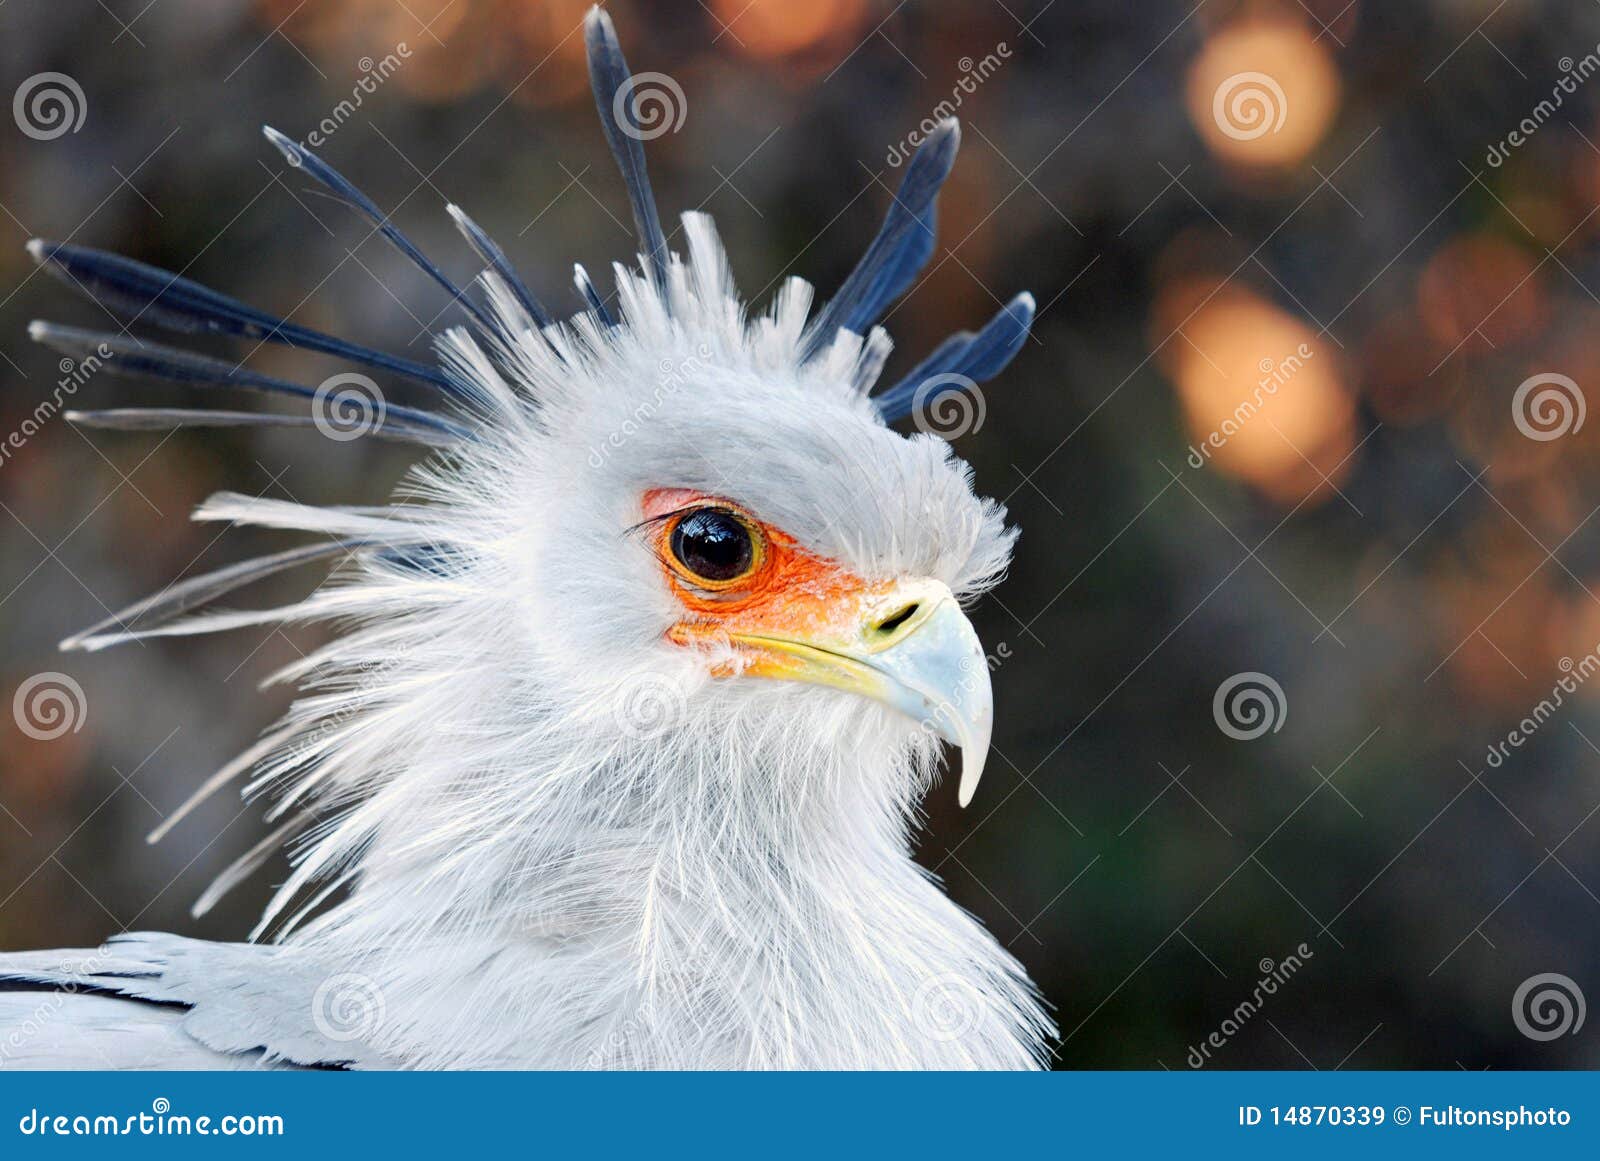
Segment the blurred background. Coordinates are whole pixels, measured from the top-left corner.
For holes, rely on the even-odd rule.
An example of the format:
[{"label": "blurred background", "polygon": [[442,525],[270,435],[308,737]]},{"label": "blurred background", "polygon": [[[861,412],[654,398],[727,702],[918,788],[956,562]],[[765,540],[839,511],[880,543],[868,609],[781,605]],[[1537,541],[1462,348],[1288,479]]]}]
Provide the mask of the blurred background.
[{"label": "blurred background", "polygon": [[[762,300],[784,271],[834,289],[875,231],[912,135],[943,112],[961,116],[964,149],[940,204],[941,243],[925,277],[887,321],[898,347],[888,381],[948,332],[980,323],[1019,289],[1039,300],[1035,334],[955,443],[1024,531],[1011,579],[976,614],[995,661],[996,752],[972,809],[939,786],[918,857],[1024,961],[1060,1020],[1060,1066],[1079,1068],[1563,1067],[1600,1065],[1600,1029],[1578,1017],[1600,983],[1600,679],[1600,420],[1582,422],[1600,363],[1600,8],[1531,0],[1189,0],[723,1],[651,3],[610,3],[634,69],[666,72],[686,94],[683,123],[648,146],[662,209],[715,212],[743,289]],[[629,256],[628,212],[588,96],[577,0],[9,0],[0,14],[0,215],[0,430],[20,432],[66,377],[55,356],[25,341],[32,317],[103,326],[104,315],[32,269],[22,245],[36,235],[123,251],[316,327],[422,359],[442,296],[261,141],[262,122],[318,146],[458,278],[476,273],[442,209],[459,201],[504,245],[541,298],[576,309],[568,272]],[[215,873],[262,835],[261,809],[222,795],[150,848],[142,836],[286,707],[256,681],[317,641],[254,631],[62,656],[54,643],[178,576],[287,545],[281,537],[190,524],[185,512],[218,488],[318,502],[379,503],[410,461],[403,449],[292,432],[79,433],[54,414],[5,446],[0,463],[0,693],[22,704],[62,673],[84,691],[66,724],[0,713],[0,948],[86,944],[128,927],[239,939],[285,868],[275,863],[200,922],[187,909]],[[182,389],[100,376],[66,392],[69,407],[185,402]],[[312,383],[337,368],[310,355],[266,347],[252,365]],[[316,580],[291,573],[234,603],[287,603]]]}]

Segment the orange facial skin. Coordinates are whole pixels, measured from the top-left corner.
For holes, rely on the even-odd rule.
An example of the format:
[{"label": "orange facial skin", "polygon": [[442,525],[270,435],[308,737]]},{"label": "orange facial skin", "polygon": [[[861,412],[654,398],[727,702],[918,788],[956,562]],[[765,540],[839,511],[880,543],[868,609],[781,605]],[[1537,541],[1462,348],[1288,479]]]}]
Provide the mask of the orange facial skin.
[{"label": "orange facial skin", "polygon": [[[757,520],[727,500],[684,489],[656,489],[645,493],[642,504],[652,543],[667,582],[684,609],[684,617],[667,632],[668,639],[687,647],[731,646],[740,652],[744,664],[718,663],[716,675],[729,676],[736,672],[773,677],[790,676],[803,666],[793,654],[761,648],[760,640],[844,643],[858,638],[864,612],[876,596],[892,587],[892,582],[867,582],[837,563],[804,551],[790,536]],[[752,568],[744,577],[712,587],[694,577],[673,556],[669,542],[678,516],[707,506],[721,508],[738,516],[750,529],[756,550]]]}]

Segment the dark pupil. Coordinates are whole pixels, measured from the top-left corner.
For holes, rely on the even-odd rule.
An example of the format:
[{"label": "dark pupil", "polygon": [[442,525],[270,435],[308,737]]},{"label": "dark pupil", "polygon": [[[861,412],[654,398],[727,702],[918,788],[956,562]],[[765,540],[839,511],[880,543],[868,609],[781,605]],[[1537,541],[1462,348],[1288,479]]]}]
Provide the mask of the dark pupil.
[{"label": "dark pupil", "polygon": [[714,581],[726,581],[740,576],[750,568],[753,550],[748,532],[739,521],[727,513],[715,510],[705,510],[692,513],[679,521],[672,534],[671,545],[673,553],[682,564],[699,577]]}]

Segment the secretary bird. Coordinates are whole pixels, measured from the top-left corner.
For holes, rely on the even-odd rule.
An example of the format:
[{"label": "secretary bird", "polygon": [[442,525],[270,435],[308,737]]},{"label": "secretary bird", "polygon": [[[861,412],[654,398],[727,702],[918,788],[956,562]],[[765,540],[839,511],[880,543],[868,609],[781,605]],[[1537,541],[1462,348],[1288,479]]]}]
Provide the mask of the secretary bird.
[{"label": "secretary bird", "polygon": [[[66,650],[252,626],[336,622],[343,634],[272,677],[301,691],[282,723],[201,786],[151,840],[224,785],[249,775],[246,796],[270,796],[273,830],[200,897],[197,915],[284,847],[293,865],[247,943],[211,943],[169,934],[118,935],[100,948],[0,955],[0,1065],[45,1067],[686,1068],[1035,1068],[1045,1061],[1055,1031],[1022,967],[910,857],[919,800],[935,778],[943,739],[961,748],[960,804],[972,800],[990,742],[992,707],[987,657],[961,608],[1001,579],[1016,535],[940,437],[890,429],[953,382],[969,389],[1003,369],[1024,342],[1035,306],[1023,293],[978,331],[951,336],[892,387],[874,390],[892,343],[877,322],[933,253],[936,193],[954,163],[959,127],[946,120],[920,146],[866,255],[818,312],[808,283],[789,277],[765,312],[747,316],[710,218],[683,214],[684,257],[669,249],[645,170],[642,103],[607,14],[596,7],[585,21],[590,73],[605,133],[624,177],[640,244],[636,267],[617,266],[611,299],[578,267],[582,313],[555,319],[465,212],[448,210],[482,266],[476,299],[449,281],[364,194],[308,149],[267,128],[285,159],[354,210],[452,296],[471,324],[438,335],[433,366],[398,358],[285,321],[167,271],[76,245],[30,242],[33,259],[116,314],[165,331],[289,344],[434,389],[437,410],[386,405],[364,375],[339,375],[336,394],[144,339],[35,322],[34,339],[114,372],[311,399],[314,417],[163,407],[73,413],[75,423],[129,431],[188,426],[326,426],[361,410],[359,434],[416,445],[424,457],[386,507],[322,507],[221,493],[194,518],[315,534],[320,540],[182,581],[63,642]],[[310,562],[333,562],[329,579],[299,603],[258,611],[217,611],[212,602],[249,582]]]}]

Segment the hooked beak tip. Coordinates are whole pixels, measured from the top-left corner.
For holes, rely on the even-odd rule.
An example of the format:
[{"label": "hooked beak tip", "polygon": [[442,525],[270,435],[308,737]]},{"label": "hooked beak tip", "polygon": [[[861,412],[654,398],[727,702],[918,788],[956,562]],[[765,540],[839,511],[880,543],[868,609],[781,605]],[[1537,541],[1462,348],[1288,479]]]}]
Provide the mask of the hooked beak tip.
[{"label": "hooked beak tip", "polygon": [[962,769],[958,793],[958,804],[963,809],[969,806],[975,794],[987,756],[987,742],[982,747],[971,745],[962,747]]},{"label": "hooked beak tip", "polygon": [[975,795],[990,747],[993,719],[992,691],[987,660],[974,628],[953,598],[946,595],[910,634],[892,648],[871,658],[873,666],[891,680],[893,691],[885,699],[938,737],[961,749],[962,765],[957,797],[960,807],[967,807]]}]

